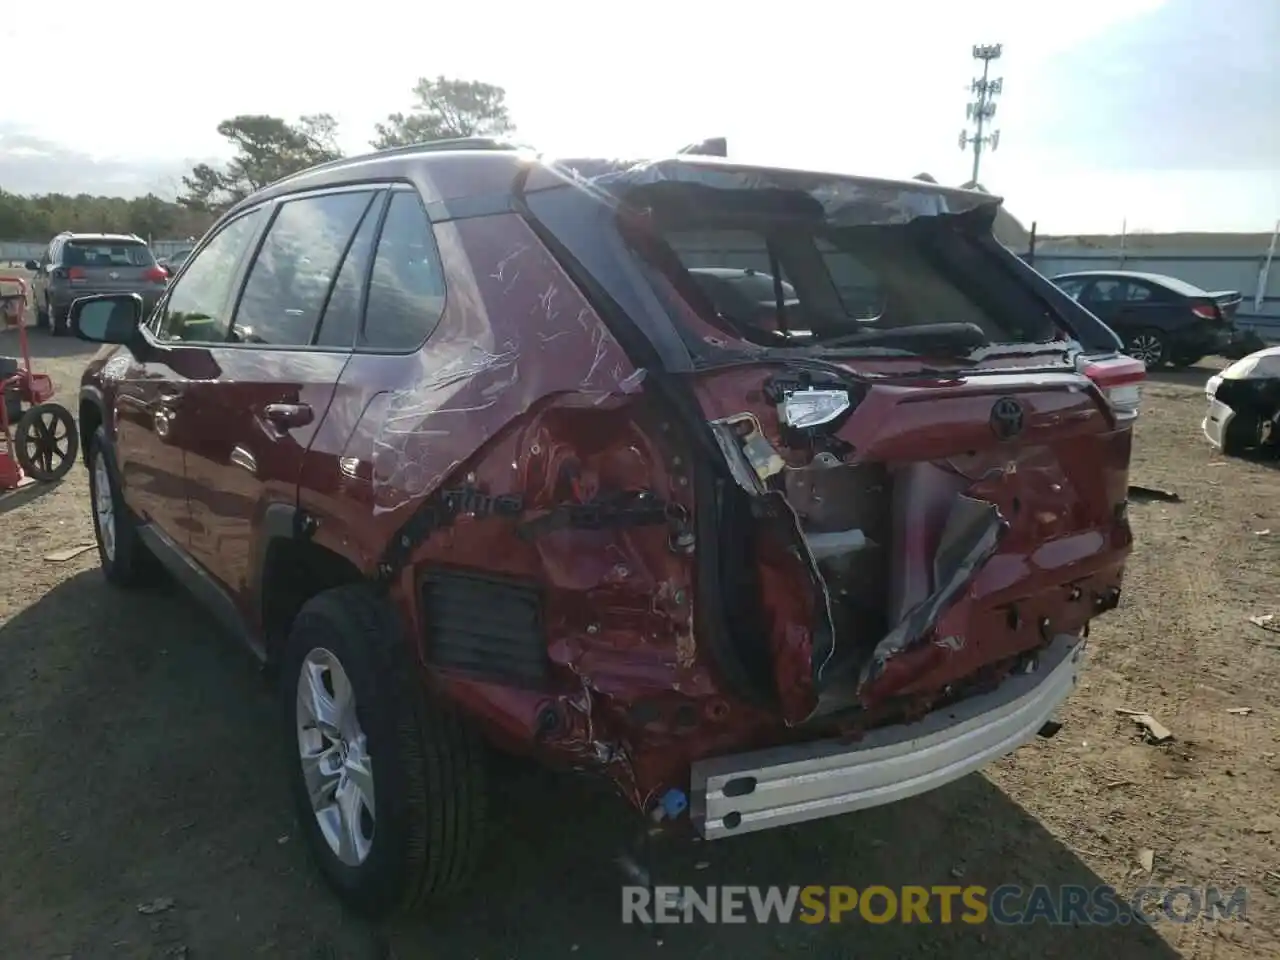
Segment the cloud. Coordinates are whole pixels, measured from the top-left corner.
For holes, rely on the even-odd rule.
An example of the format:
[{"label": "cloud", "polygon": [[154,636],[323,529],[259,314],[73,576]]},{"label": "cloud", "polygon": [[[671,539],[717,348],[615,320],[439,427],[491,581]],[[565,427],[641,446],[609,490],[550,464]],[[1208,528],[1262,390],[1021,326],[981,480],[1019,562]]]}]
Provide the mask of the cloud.
[{"label": "cloud", "polygon": [[181,178],[197,160],[168,159],[142,160],[94,156],[28,133],[17,125],[0,123],[0,183],[6,191],[19,194],[39,194],[50,193],[106,195],[132,197],[152,193],[171,198],[181,189]]}]

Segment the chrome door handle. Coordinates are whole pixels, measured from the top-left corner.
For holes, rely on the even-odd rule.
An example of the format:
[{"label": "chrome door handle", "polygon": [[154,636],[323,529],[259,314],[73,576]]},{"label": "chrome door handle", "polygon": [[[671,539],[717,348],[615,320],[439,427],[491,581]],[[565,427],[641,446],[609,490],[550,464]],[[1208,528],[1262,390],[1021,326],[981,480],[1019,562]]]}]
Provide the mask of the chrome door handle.
[{"label": "chrome door handle", "polygon": [[256,475],[257,469],[256,458],[245,448],[238,445],[232,449],[230,456],[230,461],[232,464],[242,468],[252,475]]},{"label": "chrome door handle", "polygon": [[263,410],[263,416],[265,420],[278,430],[285,431],[289,429],[308,425],[313,421],[314,415],[311,407],[304,403],[273,403],[265,406]]}]

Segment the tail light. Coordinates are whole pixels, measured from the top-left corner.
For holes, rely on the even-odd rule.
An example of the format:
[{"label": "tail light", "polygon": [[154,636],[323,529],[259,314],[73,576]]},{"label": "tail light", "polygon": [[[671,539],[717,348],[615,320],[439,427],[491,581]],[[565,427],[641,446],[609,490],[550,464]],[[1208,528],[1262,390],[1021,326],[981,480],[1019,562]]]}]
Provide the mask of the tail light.
[{"label": "tail light", "polygon": [[1092,359],[1083,362],[1081,373],[1092,381],[1105,396],[1118,420],[1131,420],[1137,417],[1139,412],[1142,383],[1145,379],[1145,366],[1142,361],[1125,356],[1117,356],[1112,358]]},{"label": "tail light", "polygon": [[166,271],[161,267],[156,265],[147,269],[143,275],[143,279],[149,282],[156,283],[163,283],[167,281],[168,275]]},{"label": "tail light", "polygon": [[1219,313],[1217,307],[1212,304],[1197,304],[1192,307],[1192,312],[1198,317],[1206,320],[1215,321],[1219,319]]},{"label": "tail light", "polygon": [[67,278],[72,281],[83,280],[87,278],[87,271],[81,267],[70,267],[67,271]]}]

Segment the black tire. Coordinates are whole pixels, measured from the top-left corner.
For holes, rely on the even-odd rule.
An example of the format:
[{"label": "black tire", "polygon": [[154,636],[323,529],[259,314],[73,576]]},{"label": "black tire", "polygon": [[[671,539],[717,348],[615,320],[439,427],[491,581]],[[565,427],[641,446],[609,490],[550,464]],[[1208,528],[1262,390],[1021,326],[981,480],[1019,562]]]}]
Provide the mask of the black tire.
[{"label": "black tire", "polygon": [[[313,857],[332,889],[356,912],[374,918],[411,910],[461,888],[469,878],[482,846],[487,802],[483,743],[455,711],[428,695],[405,645],[399,619],[392,608],[364,584],[329,589],[306,602],[293,622],[281,656],[280,693],[296,811]],[[301,762],[298,722],[298,687],[306,657],[318,647],[335,657],[349,680],[371,761],[375,809],[371,845],[365,859],[354,866],[343,862],[325,839],[310,800]]]},{"label": "black tire", "polygon": [[1259,441],[1262,423],[1260,418],[1256,415],[1242,412],[1233,417],[1223,435],[1222,454],[1231,457],[1240,457],[1249,449],[1257,445]]},{"label": "black tire", "polygon": [[[110,443],[103,428],[99,427],[88,442],[87,465],[89,469],[90,505],[101,568],[107,581],[118,587],[129,588],[150,584],[156,580],[160,571],[159,562],[139,536],[136,521],[123,500],[120,490],[118,471]],[[109,552],[105,545],[98,512],[96,508],[99,478],[96,466],[100,459],[104,466],[111,499],[114,534],[114,545]]]},{"label": "black tire", "polygon": [[41,482],[54,482],[62,479],[74,464],[79,450],[79,436],[75,420],[66,408],[54,403],[44,403],[27,408],[14,429],[14,447],[17,460],[25,474]]},{"label": "black tire", "polygon": [[37,305],[36,310],[35,324],[38,329],[48,329],[50,322],[49,314],[46,301],[45,306]]},{"label": "black tire", "polygon": [[1205,356],[1202,354],[1184,354],[1175,354],[1170,361],[1172,366],[1177,369],[1184,369],[1192,366],[1199,362]]},{"label": "black tire", "polygon": [[68,332],[68,321],[69,311],[64,309],[60,309],[50,304],[50,328],[52,336],[65,336]]},{"label": "black tire", "polygon": [[1162,331],[1151,328],[1145,328],[1133,332],[1126,341],[1125,352],[1131,356],[1144,361],[1148,369],[1157,369],[1167,363],[1170,357],[1169,346],[1165,335]]}]

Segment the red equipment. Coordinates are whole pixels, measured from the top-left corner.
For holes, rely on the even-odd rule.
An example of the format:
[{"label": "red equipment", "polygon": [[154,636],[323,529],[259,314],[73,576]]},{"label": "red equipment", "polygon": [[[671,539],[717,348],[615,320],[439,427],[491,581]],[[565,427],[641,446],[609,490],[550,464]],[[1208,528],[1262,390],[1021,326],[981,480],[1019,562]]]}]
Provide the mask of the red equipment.
[{"label": "red equipment", "polygon": [[0,276],[0,318],[4,332],[16,330],[19,346],[19,358],[0,356],[0,456],[0,493],[17,487],[25,477],[48,483],[61,479],[75,462],[79,444],[78,429],[70,412],[61,405],[48,402],[55,392],[50,376],[32,372],[25,320],[29,292],[25,280],[15,276]]}]

